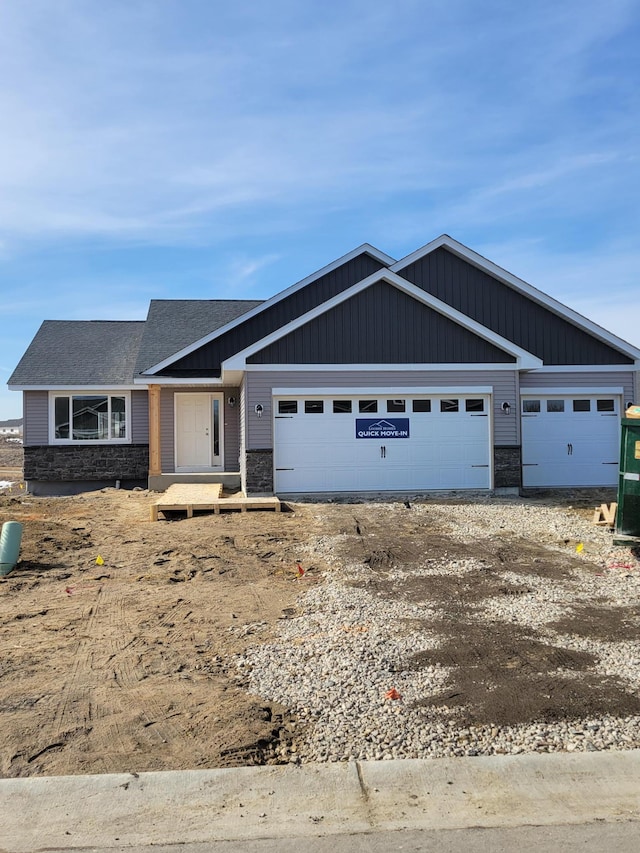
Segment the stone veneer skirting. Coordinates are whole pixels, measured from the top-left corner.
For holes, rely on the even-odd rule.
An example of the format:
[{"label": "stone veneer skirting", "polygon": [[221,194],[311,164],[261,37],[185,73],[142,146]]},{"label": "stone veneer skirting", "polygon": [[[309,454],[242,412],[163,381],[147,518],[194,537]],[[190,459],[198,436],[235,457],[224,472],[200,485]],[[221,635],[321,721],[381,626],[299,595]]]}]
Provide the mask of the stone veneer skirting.
[{"label": "stone veneer skirting", "polygon": [[273,451],[270,449],[246,450],[246,479],[245,490],[247,494],[273,493],[274,484],[273,481]]},{"label": "stone veneer skirting", "polygon": [[50,481],[57,482],[118,480],[123,481],[136,480],[146,480],[148,475],[149,455],[148,445],[116,444],[112,445],[94,445],[24,446],[24,480],[29,481]]},{"label": "stone veneer skirting", "polygon": [[494,488],[521,487],[521,446],[494,446]]}]

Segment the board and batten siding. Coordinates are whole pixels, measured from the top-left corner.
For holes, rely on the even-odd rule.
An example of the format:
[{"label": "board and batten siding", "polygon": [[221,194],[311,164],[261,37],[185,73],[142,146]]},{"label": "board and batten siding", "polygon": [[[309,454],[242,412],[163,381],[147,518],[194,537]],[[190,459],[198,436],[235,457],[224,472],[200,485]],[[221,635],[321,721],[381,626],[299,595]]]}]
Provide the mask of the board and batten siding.
[{"label": "board and batten siding", "polygon": [[[223,440],[224,446],[224,471],[229,472],[239,472],[240,438],[239,422],[240,416],[240,393],[238,387],[201,387],[161,388],[160,397],[161,463],[162,473],[175,473],[175,414],[174,398],[177,393],[222,393],[224,400],[223,410],[224,432]],[[235,406],[231,407],[228,402],[230,397],[235,398],[236,402]]]},{"label": "board and batten siding", "polygon": [[24,446],[40,446],[49,444],[48,427],[48,391],[23,391],[23,418],[24,422],[23,441]]},{"label": "board and batten siding", "polygon": [[506,284],[445,248],[441,247],[397,271],[399,275],[514,343],[537,356],[549,365],[633,364],[632,358],[570,322],[547,307]]},{"label": "board and batten siding", "polygon": [[[272,425],[273,421],[272,388],[335,388],[336,394],[342,389],[374,387],[397,388],[398,393],[413,394],[413,388],[428,387],[442,388],[444,392],[451,388],[467,386],[493,386],[493,444],[500,446],[515,446],[518,442],[517,375],[515,371],[405,371],[363,372],[353,370],[336,372],[287,371],[267,372],[247,372],[245,379],[246,390],[246,450],[270,449],[273,445]],[[501,407],[503,402],[508,402],[512,408],[509,415],[503,414]],[[259,419],[254,410],[256,403],[264,407],[263,416]]]},{"label": "board and batten siding", "polygon": [[624,397],[623,404],[630,400],[635,399],[634,390],[634,372],[628,371],[613,371],[609,372],[595,371],[594,372],[564,373],[524,372],[520,379],[520,390],[522,395],[538,388],[556,388],[560,390],[566,388],[613,387],[624,387]]}]

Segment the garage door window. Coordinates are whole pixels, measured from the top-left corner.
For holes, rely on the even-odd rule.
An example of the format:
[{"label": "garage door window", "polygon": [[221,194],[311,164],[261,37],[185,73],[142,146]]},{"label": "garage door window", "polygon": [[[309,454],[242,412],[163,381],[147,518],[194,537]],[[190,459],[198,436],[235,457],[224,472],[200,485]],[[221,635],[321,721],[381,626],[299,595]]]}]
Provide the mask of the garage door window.
[{"label": "garage door window", "polygon": [[404,399],[396,399],[392,400],[387,400],[387,413],[402,413],[406,411],[406,404]]},{"label": "garage door window", "polygon": [[376,413],[378,410],[378,400],[359,400],[359,413]]},{"label": "garage door window", "polygon": [[278,414],[296,414],[298,410],[298,406],[297,401],[278,401]]},{"label": "garage door window", "polygon": [[425,413],[431,412],[431,400],[427,399],[414,399],[412,407],[414,412]]},{"label": "garage door window", "polygon": [[613,399],[597,399],[597,412],[615,412],[615,407]]},{"label": "garage door window", "polygon": [[441,412],[459,412],[459,399],[443,399],[440,403],[440,408]]},{"label": "garage door window", "polygon": [[304,404],[305,408],[305,414],[318,414],[323,413],[324,409],[324,405],[322,400],[306,400]]},{"label": "garage door window", "polygon": [[522,409],[523,413],[539,413],[541,409],[540,404],[540,400],[524,400],[522,405]]},{"label": "garage door window", "polygon": [[573,402],[573,412],[591,412],[591,401],[588,399],[574,399]]},{"label": "garage door window", "polygon": [[560,413],[564,412],[565,407],[564,400],[547,400],[547,413]]},{"label": "garage door window", "polygon": [[477,413],[484,412],[484,400],[480,398],[476,399],[467,399],[465,402],[465,408],[466,412]]},{"label": "garage door window", "polygon": [[352,413],[352,400],[333,400],[333,413],[337,414],[346,413]]}]

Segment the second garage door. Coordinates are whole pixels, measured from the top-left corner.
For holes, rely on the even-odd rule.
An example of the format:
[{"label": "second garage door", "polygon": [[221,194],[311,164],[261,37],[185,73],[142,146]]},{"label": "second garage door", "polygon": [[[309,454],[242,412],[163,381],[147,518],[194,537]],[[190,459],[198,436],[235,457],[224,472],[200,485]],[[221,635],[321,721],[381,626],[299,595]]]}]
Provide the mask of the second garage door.
[{"label": "second garage door", "polygon": [[523,487],[613,486],[617,485],[620,427],[620,399],[618,395],[594,394],[562,394],[546,395],[523,393],[521,405],[522,435]]},{"label": "second garage door", "polygon": [[491,487],[490,395],[457,393],[408,395],[402,392],[386,393],[317,395],[312,392],[304,395],[279,395],[274,397],[274,439],[275,489],[279,493],[451,489],[487,489]]}]

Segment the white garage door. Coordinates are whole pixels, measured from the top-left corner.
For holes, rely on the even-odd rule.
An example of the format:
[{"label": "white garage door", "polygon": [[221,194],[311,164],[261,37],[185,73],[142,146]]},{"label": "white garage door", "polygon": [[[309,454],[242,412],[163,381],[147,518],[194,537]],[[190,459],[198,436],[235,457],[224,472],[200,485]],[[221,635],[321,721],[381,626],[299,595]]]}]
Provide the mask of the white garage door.
[{"label": "white garage door", "polygon": [[618,474],[620,421],[620,398],[616,395],[523,395],[521,400],[522,434],[523,487],[581,486],[616,486]]},{"label": "white garage door", "polygon": [[491,487],[491,457],[489,395],[392,395],[371,393],[350,396],[343,393],[334,395],[275,396],[273,401],[274,425],[275,490],[280,493],[376,490],[484,489]]}]

